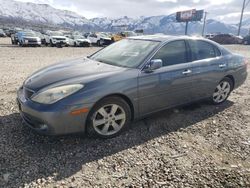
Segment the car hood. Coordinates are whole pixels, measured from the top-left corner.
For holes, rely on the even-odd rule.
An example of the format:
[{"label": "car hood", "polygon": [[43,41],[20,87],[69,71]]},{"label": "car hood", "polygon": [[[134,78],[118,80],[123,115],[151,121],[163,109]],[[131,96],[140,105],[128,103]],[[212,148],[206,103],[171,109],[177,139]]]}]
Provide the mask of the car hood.
[{"label": "car hood", "polygon": [[52,38],[61,39],[66,39],[66,37],[62,36],[51,36]]},{"label": "car hood", "polygon": [[24,83],[24,87],[28,88],[34,91],[38,91],[45,88],[49,88],[69,84],[75,84],[80,83],[85,84],[91,81],[115,74],[117,74],[123,71],[127,70],[127,68],[120,67],[106,64],[88,59],[89,58],[82,58],[64,62],[60,63],[47,67],[36,72],[26,79]]},{"label": "car hood", "polygon": [[82,42],[89,42],[89,39],[77,39],[77,41]]}]

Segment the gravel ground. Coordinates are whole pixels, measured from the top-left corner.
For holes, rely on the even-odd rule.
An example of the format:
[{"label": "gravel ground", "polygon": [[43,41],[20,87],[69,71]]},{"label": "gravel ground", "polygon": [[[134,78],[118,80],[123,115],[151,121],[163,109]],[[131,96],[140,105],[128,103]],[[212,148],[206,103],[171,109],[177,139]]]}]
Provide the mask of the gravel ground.
[{"label": "gravel ground", "polygon": [[[24,48],[14,47],[9,44],[9,39],[0,39],[0,148],[0,187],[233,187],[250,187],[250,77],[241,88],[234,91],[227,102],[219,106],[213,106],[204,102],[191,105],[180,108],[167,110],[156,114],[144,120],[138,121],[131,125],[131,129],[118,137],[107,140],[92,139],[81,136],[47,137],[38,135],[22,124],[15,101],[16,91],[26,77],[37,69],[58,61],[87,55],[97,50],[97,48]],[[250,46],[236,46],[226,46],[233,51],[246,55],[250,58]]]}]

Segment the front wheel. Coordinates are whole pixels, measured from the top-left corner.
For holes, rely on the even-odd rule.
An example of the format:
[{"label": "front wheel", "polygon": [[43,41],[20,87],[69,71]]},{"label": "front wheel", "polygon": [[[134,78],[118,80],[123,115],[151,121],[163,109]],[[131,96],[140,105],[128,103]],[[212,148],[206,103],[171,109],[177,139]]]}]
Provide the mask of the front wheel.
[{"label": "front wheel", "polygon": [[87,123],[87,133],[91,136],[95,136],[103,138],[110,138],[114,137],[118,135],[124,130],[127,128],[131,120],[131,111],[129,106],[122,98],[116,97],[110,97],[105,99],[104,99],[97,104],[91,111],[88,118]]},{"label": "front wheel", "polygon": [[232,80],[228,78],[224,78],[217,86],[212,96],[212,100],[213,104],[220,104],[226,101],[230,94],[233,89],[233,84]]},{"label": "front wheel", "polygon": [[50,46],[53,47],[55,46],[52,41],[51,39],[50,41]]}]

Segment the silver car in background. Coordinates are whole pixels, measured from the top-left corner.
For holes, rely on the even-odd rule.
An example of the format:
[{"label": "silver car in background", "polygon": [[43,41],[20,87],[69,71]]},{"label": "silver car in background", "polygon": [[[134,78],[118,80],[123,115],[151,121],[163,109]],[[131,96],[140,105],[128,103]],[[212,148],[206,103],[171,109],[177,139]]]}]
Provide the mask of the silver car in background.
[{"label": "silver car in background", "polygon": [[16,34],[17,38],[17,42],[19,45],[20,46],[41,46],[42,42],[41,44],[41,39],[38,34],[34,33],[36,32],[28,31],[20,31]]},{"label": "silver car in background", "polygon": [[203,99],[209,99],[212,103],[217,105],[226,101],[232,91],[244,83],[247,76],[247,66],[246,59],[240,55],[234,54],[218,44],[207,39],[177,36],[154,35],[134,37],[122,40],[107,47],[86,58],[81,58],[53,65],[38,71],[26,79],[18,91],[17,99],[21,116],[28,126],[40,133],[50,135],[57,135],[84,132],[92,136],[108,138],[118,135],[130,125],[131,121],[145,117],[155,112]]}]

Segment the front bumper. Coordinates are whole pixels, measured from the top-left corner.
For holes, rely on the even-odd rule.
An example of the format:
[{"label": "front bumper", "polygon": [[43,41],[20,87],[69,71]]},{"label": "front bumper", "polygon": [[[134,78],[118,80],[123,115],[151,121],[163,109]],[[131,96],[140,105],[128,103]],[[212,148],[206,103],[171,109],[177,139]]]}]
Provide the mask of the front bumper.
[{"label": "front bumper", "polygon": [[87,108],[91,108],[93,104],[79,105],[70,106],[64,105],[42,105],[25,98],[23,93],[23,89],[19,89],[17,95],[17,102],[21,116],[26,125],[27,125],[32,129],[41,134],[48,135],[63,135],[77,133],[85,133],[85,121],[86,123],[88,113],[83,113],[79,115],[72,115],[71,112],[78,109],[83,108],[81,107]]},{"label": "front bumper", "polygon": [[54,40],[51,42],[55,45],[59,44],[62,45],[69,45],[69,42],[65,40]]},{"label": "front bumper", "polygon": [[41,45],[42,44],[41,41],[24,41],[24,44],[27,45]]}]

